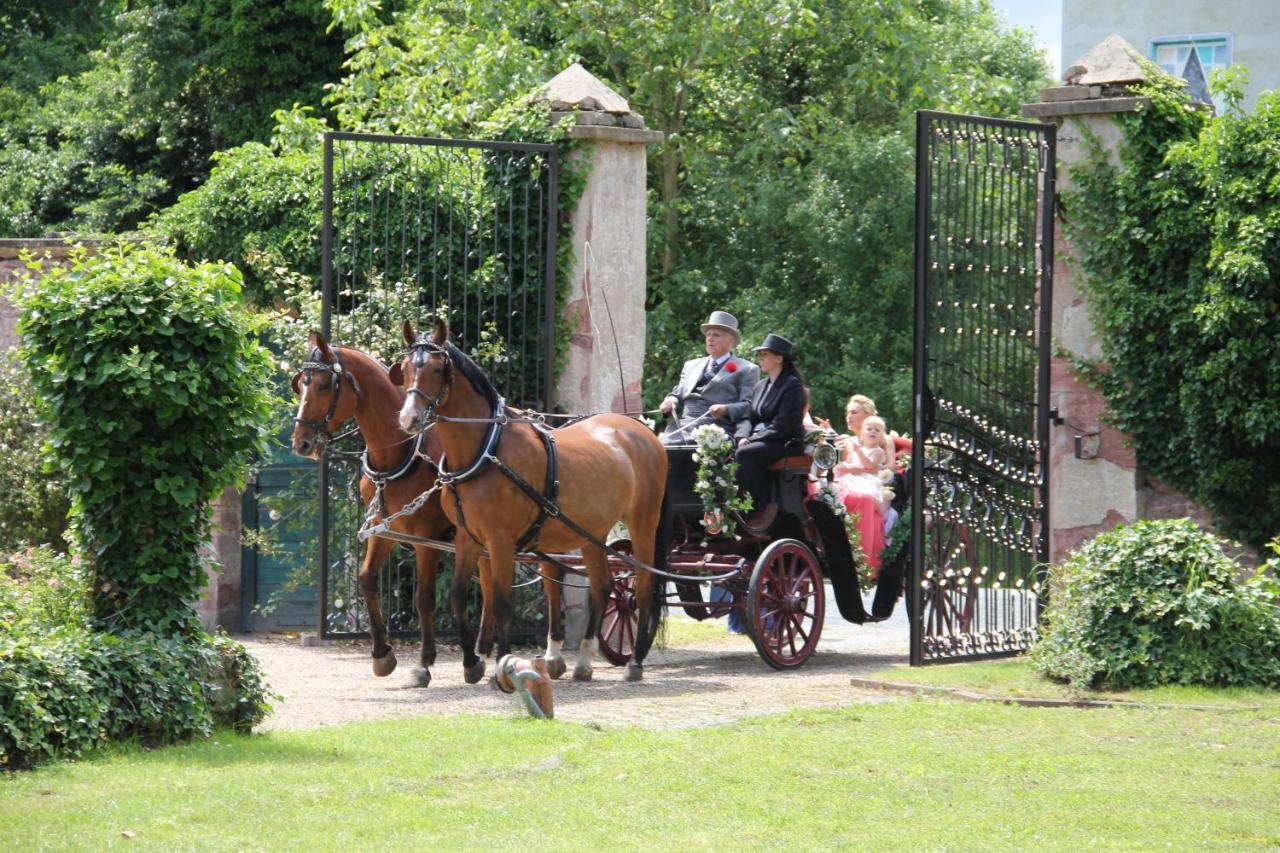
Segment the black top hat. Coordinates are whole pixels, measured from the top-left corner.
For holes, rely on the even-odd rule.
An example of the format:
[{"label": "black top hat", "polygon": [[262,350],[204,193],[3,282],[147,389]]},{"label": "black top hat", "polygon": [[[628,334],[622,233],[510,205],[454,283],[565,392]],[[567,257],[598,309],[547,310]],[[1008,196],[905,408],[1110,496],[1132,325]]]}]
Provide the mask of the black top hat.
[{"label": "black top hat", "polygon": [[758,352],[762,350],[768,350],[788,359],[794,358],[793,345],[790,340],[777,334],[770,332],[766,336],[761,345],[753,348],[753,352]]}]

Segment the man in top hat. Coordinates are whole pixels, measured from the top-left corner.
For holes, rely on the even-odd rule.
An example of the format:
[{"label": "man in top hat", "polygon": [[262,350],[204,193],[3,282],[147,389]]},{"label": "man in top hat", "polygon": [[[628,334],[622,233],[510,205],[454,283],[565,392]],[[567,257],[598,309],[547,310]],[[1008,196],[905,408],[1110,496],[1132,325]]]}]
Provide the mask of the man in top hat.
[{"label": "man in top hat", "polygon": [[734,435],[737,425],[748,413],[752,391],[759,377],[759,368],[754,364],[733,355],[731,351],[740,339],[737,318],[725,311],[713,311],[702,328],[707,356],[688,360],[682,368],[680,381],[662,401],[659,409],[665,414],[675,416],[661,440],[668,444],[692,444],[691,431],[698,425],[714,422],[723,427],[730,436]]}]

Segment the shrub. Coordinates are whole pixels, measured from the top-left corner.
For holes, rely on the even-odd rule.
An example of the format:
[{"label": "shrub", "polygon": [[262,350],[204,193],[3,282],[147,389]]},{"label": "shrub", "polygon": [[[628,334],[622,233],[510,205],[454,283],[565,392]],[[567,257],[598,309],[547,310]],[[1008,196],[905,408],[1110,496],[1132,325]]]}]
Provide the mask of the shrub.
[{"label": "shrub", "polygon": [[1142,522],[1102,533],[1050,572],[1051,596],[1045,632],[1031,654],[1035,668],[1046,675],[1082,687],[1098,686],[1121,689],[1173,684],[1280,687],[1280,601],[1274,582],[1262,572],[1241,583],[1239,566],[1224,554],[1219,540],[1186,520]]},{"label": "shrub", "polygon": [[67,479],[64,473],[56,468],[45,470],[41,447],[48,433],[38,414],[30,390],[30,381],[10,352],[0,352],[0,552],[16,548],[21,544],[60,544],[65,530],[69,500]]},{"label": "shrub", "polygon": [[252,337],[256,326],[240,304],[240,274],[230,265],[185,266],[168,251],[120,244],[94,257],[75,252],[69,267],[52,269],[41,281],[29,283],[19,297],[24,354],[35,390],[49,419],[51,456],[70,476],[73,528],[78,552],[89,561],[92,581],[90,614],[95,627],[116,632],[145,631],[163,634],[196,630],[193,603],[207,577],[196,551],[208,539],[210,501],[223,489],[241,480],[249,457],[263,446],[270,417],[271,356]]},{"label": "shrub", "polygon": [[168,638],[147,634],[121,636],[91,632],[88,616],[87,574],[79,558],[60,555],[44,547],[0,558],[0,769],[25,767],[51,757],[73,758],[111,741],[134,740],[146,745],[157,745],[209,734],[217,726],[247,732],[270,712],[269,695],[257,662],[243,647],[223,634]]},{"label": "shrub", "polygon": [[240,645],[224,635],[166,638],[146,634],[127,636],[65,629],[50,636],[13,635],[0,638],[0,769],[19,769],[49,758],[74,758],[110,742],[130,739],[151,747],[206,735],[224,725],[246,733],[270,711],[267,692],[256,660]]}]

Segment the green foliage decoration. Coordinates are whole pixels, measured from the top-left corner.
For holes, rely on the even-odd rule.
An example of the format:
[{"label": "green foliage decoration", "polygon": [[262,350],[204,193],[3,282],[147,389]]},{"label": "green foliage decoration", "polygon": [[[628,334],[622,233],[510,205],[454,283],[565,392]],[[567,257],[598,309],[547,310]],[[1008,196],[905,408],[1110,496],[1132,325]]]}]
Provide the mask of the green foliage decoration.
[{"label": "green foliage decoration", "polygon": [[1039,643],[1032,650],[1033,666],[1044,674],[1082,688],[1096,687],[1122,689],[1177,684],[1280,687],[1280,595],[1273,580],[1261,572],[1244,581],[1239,580],[1240,566],[1223,553],[1221,541],[1185,520],[1147,521],[1101,533],[1060,565],[1050,569],[1050,604]]},{"label": "green foliage decoration", "polygon": [[119,632],[146,631],[167,635],[194,629],[192,604],[205,582],[205,569],[197,553],[209,537],[208,503],[223,489],[242,482],[247,462],[263,445],[270,414],[271,358],[252,338],[257,326],[240,304],[240,276],[232,265],[186,266],[166,250],[119,244],[93,256],[79,249],[68,265],[27,283],[19,298],[26,365],[49,422],[51,462],[69,473],[76,546],[92,568],[92,620],[97,628]]},{"label": "green foliage decoration", "polygon": [[[1150,80],[1142,89],[1149,106],[1119,119],[1125,132],[1118,169],[1107,161],[1096,144],[1093,158],[1072,172],[1079,189],[1065,199],[1069,232],[1081,252],[1094,325],[1102,346],[1101,361],[1078,365],[1103,393],[1116,426],[1130,435],[1140,466],[1212,509],[1221,530],[1259,548],[1280,530],[1280,320],[1280,199],[1274,191],[1280,179],[1280,94],[1264,94],[1250,115],[1233,109],[1217,117],[1188,102],[1181,86],[1154,66],[1147,66]],[[1239,75],[1223,78],[1227,103],[1238,104]]]},{"label": "green foliage decoration", "polygon": [[42,446],[47,436],[47,429],[37,410],[36,401],[30,393],[30,381],[12,350],[0,353],[0,551],[11,550],[23,544],[50,544],[61,548],[69,505],[67,477],[60,468],[45,469]]}]

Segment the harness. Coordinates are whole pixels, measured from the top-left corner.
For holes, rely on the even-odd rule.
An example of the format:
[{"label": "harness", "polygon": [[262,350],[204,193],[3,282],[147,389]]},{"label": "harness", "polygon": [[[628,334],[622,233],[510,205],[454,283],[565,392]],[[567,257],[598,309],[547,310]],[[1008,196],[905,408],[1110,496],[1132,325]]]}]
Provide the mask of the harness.
[{"label": "harness", "polygon": [[[313,430],[324,438],[326,444],[333,442],[335,438],[331,432],[332,422],[338,407],[344,380],[350,382],[354,393],[359,397],[361,393],[359,386],[354,377],[345,371],[341,362],[339,346],[333,346],[331,350],[334,357],[334,363],[330,364],[322,361],[305,361],[300,366],[303,385],[310,386],[315,372],[326,372],[334,377],[334,393],[323,420],[317,421],[313,419],[295,417],[294,421]],[[338,438],[345,437],[349,432]]]}]

